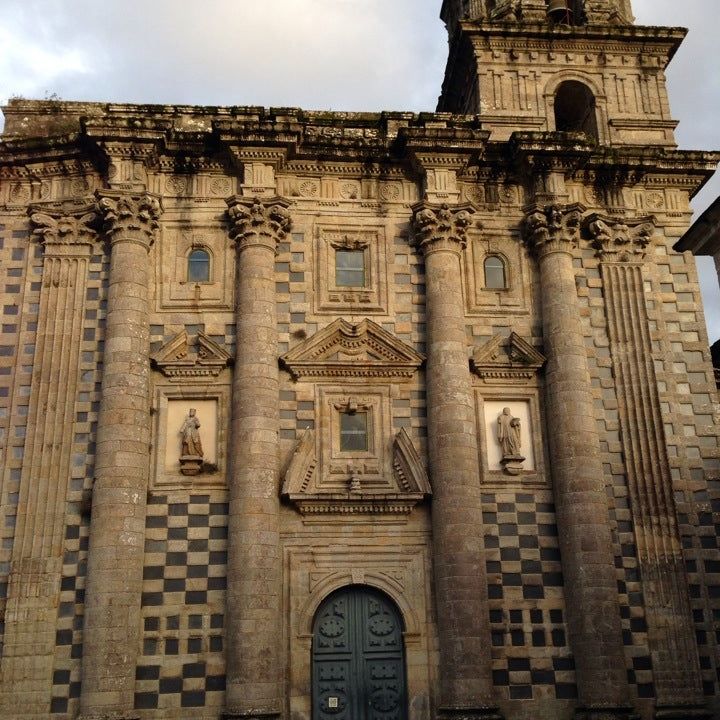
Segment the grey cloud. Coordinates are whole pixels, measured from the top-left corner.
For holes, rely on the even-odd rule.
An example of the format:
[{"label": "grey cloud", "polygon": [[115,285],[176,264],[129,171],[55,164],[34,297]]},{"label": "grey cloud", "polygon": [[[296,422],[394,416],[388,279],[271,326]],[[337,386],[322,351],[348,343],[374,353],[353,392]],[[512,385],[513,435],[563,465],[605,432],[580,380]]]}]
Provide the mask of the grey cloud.
[{"label": "grey cloud", "polygon": [[[195,104],[250,104],[340,110],[433,110],[440,90],[447,51],[446,33],[438,17],[441,0],[208,0],[196,4],[167,0],[3,0],[3,30],[12,34],[13,43],[5,44],[0,62],[0,101],[14,94],[39,97],[53,92],[66,99]],[[682,25],[690,28],[689,36],[668,70],[670,104],[680,124],[677,137],[681,147],[697,149],[720,147],[716,117],[720,114],[720,75],[717,71],[717,43],[713,29],[717,0],[634,0],[634,10],[639,23],[654,25]],[[703,289],[711,338],[720,337],[720,295],[715,274],[703,266]],[[693,206],[700,212],[720,193],[720,177],[700,193]],[[43,71],[28,62],[28,51],[39,48],[57,62],[47,62]],[[62,58],[82,57],[82,68],[63,68]]]}]

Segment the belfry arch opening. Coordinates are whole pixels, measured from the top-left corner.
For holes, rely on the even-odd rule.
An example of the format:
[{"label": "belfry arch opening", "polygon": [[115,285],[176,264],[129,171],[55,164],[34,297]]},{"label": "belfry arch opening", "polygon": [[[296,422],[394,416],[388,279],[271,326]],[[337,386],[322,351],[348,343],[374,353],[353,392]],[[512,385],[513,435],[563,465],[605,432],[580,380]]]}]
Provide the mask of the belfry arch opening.
[{"label": "belfry arch opening", "polygon": [[598,142],[599,136],[597,120],[596,99],[589,87],[583,83],[575,80],[569,80],[560,84],[555,93],[554,104],[555,125],[557,131],[568,132],[583,132],[591,140]]}]

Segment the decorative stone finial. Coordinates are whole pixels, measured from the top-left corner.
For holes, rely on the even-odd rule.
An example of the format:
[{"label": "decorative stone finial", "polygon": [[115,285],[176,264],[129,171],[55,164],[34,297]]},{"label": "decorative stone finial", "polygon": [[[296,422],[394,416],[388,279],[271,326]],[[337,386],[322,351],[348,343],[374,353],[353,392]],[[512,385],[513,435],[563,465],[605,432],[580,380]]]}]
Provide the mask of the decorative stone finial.
[{"label": "decorative stone finial", "polygon": [[98,206],[103,218],[105,232],[113,243],[117,241],[126,241],[137,242],[149,250],[155,240],[156,232],[159,226],[159,219],[162,209],[158,199],[148,194],[134,195],[125,194],[121,192],[105,191],[98,194]]},{"label": "decorative stone finial", "polygon": [[412,207],[414,213],[412,223],[414,235],[414,244],[426,255],[441,249],[459,252],[467,246],[467,231],[472,225],[475,212],[474,206],[468,204],[452,206],[445,203],[438,205],[434,205],[423,202]]},{"label": "decorative stone finial", "polygon": [[540,257],[555,252],[562,252],[571,253],[578,243],[582,214],[584,207],[578,204],[568,206],[556,204],[544,206],[535,205],[527,208],[524,222],[525,238],[530,250]]},{"label": "decorative stone finial", "polygon": [[235,242],[238,251],[252,245],[262,245],[276,252],[278,243],[285,237],[292,227],[292,220],[289,211],[290,203],[285,199],[278,197],[267,199],[233,196],[226,201],[228,205],[228,213],[231,223],[231,229],[230,236]]},{"label": "decorative stone finial", "polygon": [[594,215],[588,218],[587,228],[591,236],[599,258],[605,262],[639,262],[643,260],[655,229],[653,217],[621,222],[611,218]]}]

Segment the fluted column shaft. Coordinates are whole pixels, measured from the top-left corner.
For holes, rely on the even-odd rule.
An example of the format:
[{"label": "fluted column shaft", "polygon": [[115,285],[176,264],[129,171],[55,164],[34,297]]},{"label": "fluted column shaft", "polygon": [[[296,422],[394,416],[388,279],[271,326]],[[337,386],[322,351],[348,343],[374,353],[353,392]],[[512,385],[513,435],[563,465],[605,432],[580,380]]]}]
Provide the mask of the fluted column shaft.
[{"label": "fluted column shaft", "polygon": [[48,688],[51,683],[55,650],[56,622],[62,572],[66,507],[71,471],[72,434],[67,430],[72,427],[78,382],[88,267],[96,235],[92,226],[96,218],[92,204],[49,205],[32,208],[31,220],[44,247],[40,308],[28,418],[27,439],[20,491],[5,621],[4,645],[0,670],[0,713],[3,717],[32,718],[46,717],[50,707]]},{"label": "fluted column shaft", "polygon": [[85,609],[82,674],[81,717],[85,719],[106,718],[133,718],[135,673],[139,642],[147,486],[148,482],[150,438],[148,281],[149,271],[148,254],[154,239],[160,209],[158,201],[146,195],[134,196],[108,191],[101,196],[100,206],[111,247],[111,256],[103,364],[102,395],[98,427]]},{"label": "fluted column shaft", "polygon": [[670,466],[663,434],[663,417],[655,372],[650,324],[646,303],[643,264],[646,249],[655,230],[650,217],[625,224],[611,217],[591,216],[588,229],[598,251],[606,305],[614,375],[616,384],[627,480],[646,615],[649,647],[653,658],[653,680],[656,696],[656,716],[667,720],[709,716],[704,709],[703,686],[679,529]]},{"label": "fluted column shaft", "polygon": [[539,261],[545,353],[548,358],[546,373],[548,433],[566,597],[566,609],[570,643],[574,655],[582,716],[603,718],[627,715],[629,701],[616,578],[607,503],[583,329],[578,303],[572,252],[579,235],[580,209],[553,206],[547,208],[533,207],[527,218],[527,240]]},{"label": "fluted column shaft", "polygon": [[280,199],[252,200],[238,197],[227,200],[237,252],[236,314],[237,346],[233,383],[227,603],[228,607],[226,718],[271,717],[281,713],[283,690],[280,657],[281,627],[281,555],[279,525],[279,406],[278,341],[275,292],[275,255],[278,242],[291,227],[286,203]]},{"label": "fluted column shaft", "polygon": [[414,223],[416,244],[425,257],[427,336],[428,447],[433,495],[432,515],[435,592],[440,650],[440,710],[442,714],[482,717],[497,716],[493,706],[489,623],[475,406],[470,377],[461,282],[461,253],[466,241],[465,232],[472,220],[471,208],[426,205],[415,207]]}]

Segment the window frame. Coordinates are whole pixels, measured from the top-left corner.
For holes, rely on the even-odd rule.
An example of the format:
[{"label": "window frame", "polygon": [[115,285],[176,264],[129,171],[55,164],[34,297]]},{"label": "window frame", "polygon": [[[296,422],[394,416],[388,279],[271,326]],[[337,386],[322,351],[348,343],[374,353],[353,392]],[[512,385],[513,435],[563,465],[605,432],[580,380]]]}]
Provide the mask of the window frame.
[{"label": "window frame", "polygon": [[[485,256],[483,260],[483,289],[493,291],[508,290],[510,286],[509,281],[508,264],[506,260],[497,253],[493,253]],[[491,269],[497,270],[502,268],[502,275],[503,283],[501,286],[491,285],[488,282],[488,263],[494,260],[498,261],[500,264],[500,268],[496,267]]]},{"label": "window frame", "polygon": [[[186,282],[190,284],[212,284],[213,259],[212,252],[205,246],[200,246],[196,245],[191,247],[186,257]],[[202,280],[191,279],[190,272],[193,253],[194,254],[201,252],[207,256],[207,278]]]},{"label": "window frame", "polygon": [[[360,291],[369,288],[368,279],[369,281],[367,248],[340,248],[336,247],[334,250],[334,270],[335,272],[333,280],[334,287],[340,289],[347,291]],[[362,269],[348,268],[340,268],[338,261],[341,254],[345,254],[349,256],[356,255],[362,257]],[[362,272],[362,284],[341,284],[338,279],[339,272]]]}]

